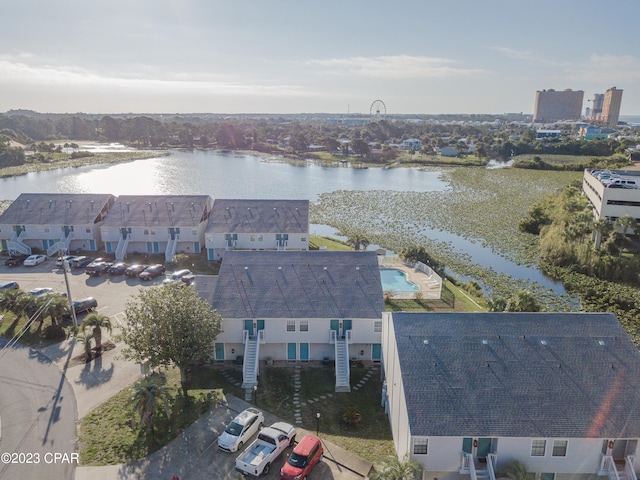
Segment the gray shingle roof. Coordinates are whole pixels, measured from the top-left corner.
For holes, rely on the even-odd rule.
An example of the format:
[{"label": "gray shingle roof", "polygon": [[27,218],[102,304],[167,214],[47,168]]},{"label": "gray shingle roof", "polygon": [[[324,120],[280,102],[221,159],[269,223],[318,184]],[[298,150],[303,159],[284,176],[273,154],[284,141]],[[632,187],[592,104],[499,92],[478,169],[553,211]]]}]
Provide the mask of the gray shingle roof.
[{"label": "gray shingle roof", "polygon": [[106,217],[103,226],[112,227],[137,227],[196,226],[205,219],[208,212],[207,203],[211,198],[207,195],[122,195],[117,198],[115,203]]},{"label": "gray shingle roof", "polygon": [[640,354],[613,314],[589,313],[438,313],[428,314],[394,313],[393,320],[412,434],[423,436],[505,436],[557,438],[624,438],[640,436]]},{"label": "gray shingle roof", "polygon": [[309,200],[276,200],[234,199],[215,199],[206,231],[213,233],[309,233]]},{"label": "gray shingle roof", "polygon": [[19,224],[30,225],[90,225],[99,221],[102,209],[115,198],[110,194],[77,194],[55,193],[23,193],[8,207],[0,217],[0,224],[15,225]]},{"label": "gray shingle roof", "polygon": [[384,307],[383,296],[376,254],[371,252],[299,251],[276,252],[262,251],[228,251],[225,256],[221,266],[212,304],[224,318],[380,318]]}]

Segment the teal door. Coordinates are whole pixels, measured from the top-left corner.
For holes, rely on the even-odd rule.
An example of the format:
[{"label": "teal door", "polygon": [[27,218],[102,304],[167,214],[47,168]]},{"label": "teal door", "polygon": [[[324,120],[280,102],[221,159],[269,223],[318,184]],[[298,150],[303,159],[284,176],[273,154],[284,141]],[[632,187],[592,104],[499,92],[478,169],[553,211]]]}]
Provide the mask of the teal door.
[{"label": "teal door", "polygon": [[224,343],[215,343],[215,359],[218,360],[224,360],[225,356],[224,351]]},{"label": "teal door", "polygon": [[91,252],[96,250],[96,244],[95,240],[91,240],[89,242]]},{"label": "teal door", "polygon": [[464,453],[471,454],[472,452],[472,448],[473,442],[472,438],[463,438],[463,441],[462,450]]},{"label": "teal door", "polygon": [[153,253],[159,253],[159,242],[153,242]]},{"label": "teal door", "polygon": [[372,360],[375,361],[380,361],[381,359],[381,344],[372,344]]},{"label": "teal door", "polygon": [[248,319],[250,320],[244,320],[244,330],[248,330],[249,334],[249,336],[253,336],[254,335],[253,324],[253,320]]},{"label": "teal door", "polygon": [[152,242],[147,242],[147,253],[153,253],[153,246]]},{"label": "teal door", "polygon": [[352,320],[343,320],[343,330],[342,328],[343,334],[348,330],[351,330],[352,328]]},{"label": "teal door", "polygon": [[258,331],[266,329],[265,328],[265,320],[263,319],[258,319],[256,323]]},{"label": "teal door", "polygon": [[288,343],[287,346],[287,360],[296,360],[296,343]]},{"label": "teal door", "polygon": [[478,438],[478,443],[476,456],[479,458],[485,458],[491,452],[492,438]]},{"label": "teal door", "polygon": [[2,247],[2,250],[8,250],[8,246],[7,241],[6,239],[2,239],[1,243]]},{"label": "teal door", "polygon": [[201,252],[200,243],[198,242],[194,242],[194,253],[198,253],[197,254]]},{"label": "teal door", "polygon": [[301,343],[300,346],[300,360],[309,360],[309,344],[307,343]]},{"label": "teal door", "polygon": [[339,320],[335,319],[332,319],[330,322],[330,329],[336,332],[336,336],[339,336]]}]

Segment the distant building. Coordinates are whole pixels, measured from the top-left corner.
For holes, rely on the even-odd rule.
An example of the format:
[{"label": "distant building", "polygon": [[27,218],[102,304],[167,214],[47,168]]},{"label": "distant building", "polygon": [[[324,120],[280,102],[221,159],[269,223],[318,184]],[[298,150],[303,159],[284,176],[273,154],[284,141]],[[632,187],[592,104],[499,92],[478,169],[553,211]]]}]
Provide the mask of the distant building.
[{"label": "distant building", "polygon": [[452,157],[458,157],[459,155],[458,151],[453,147],[444,147],[440,149],[440,154],[441,156]]},{"label": "distant building", "polygon": [[566,89],[562,91],[557,91],[553,89],[550,89],[536,92],[536,98],[534,108],[533,123],[544,123],[553,122],[561,120],[579,120],[581,116],[584,92],[582,90],[574,91],[570,89]]},{"label": "distant building", "polygon": [[592,101],[592,106],[591,113],[590,117],[592,121],[600,121],[602,116],[602,112],[604,101],[604,94],[596,93]]},{"label": "distant building", "polygon": [[415,138],[404,139],[401,145],[401,149],[404,150],[409,150],[413,149],[415,151],[420,151],[422,148],[422,144],[420,140]]},{"label": "distant building", "polygon": [[543,138],[559,138],[561,135],[561,130],[537,129],[536,134],[536,138],[540,139]]},{"label": "distant building", "polygon": [[602,116],[601,120],[605,123],[611,126],[616,126],[618,122],[619,118],[623,90],[612,87],[605,92],[602,110]]}]

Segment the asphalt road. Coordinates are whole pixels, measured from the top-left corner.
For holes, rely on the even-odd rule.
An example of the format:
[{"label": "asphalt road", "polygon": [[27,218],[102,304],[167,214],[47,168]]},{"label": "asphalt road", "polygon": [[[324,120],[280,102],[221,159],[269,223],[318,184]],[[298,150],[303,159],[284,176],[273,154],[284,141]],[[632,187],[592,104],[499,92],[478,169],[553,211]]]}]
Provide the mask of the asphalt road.
[{"label": "asphalt road", "polygon": [[27,347],[17,346],[6,346],[7,342],[2,340],[0,354],[0,418],[1,422],[0,457],[0,479],[44,479],[59,480],[73,478],[73,472],[77,463],[75,448],[76,403],[72,389],[59,369],[36,351]]}]

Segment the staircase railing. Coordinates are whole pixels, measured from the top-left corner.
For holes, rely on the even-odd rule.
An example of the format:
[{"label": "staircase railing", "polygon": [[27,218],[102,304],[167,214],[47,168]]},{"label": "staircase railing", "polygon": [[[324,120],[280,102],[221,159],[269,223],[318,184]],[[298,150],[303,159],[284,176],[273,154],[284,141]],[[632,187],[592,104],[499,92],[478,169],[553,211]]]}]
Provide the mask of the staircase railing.
[{"label": "staircase railing", "polygon": [[177,245],[179,239],[178,235],[174,234],[173,238],[170,236],[167,243],[167,246],[165,250],[165,259],[168,263],[172,261],[176,251]]},{"label": "staircase railing", "polygon": [[461,454],[462,455],[461,464],[459,471],[460,474],[469,474],[469,463],[473,463],[473,459],[472,455],[463,451]]},{"label": "staircase railing", "polygon": [[497,455],[495,454],[488,454],[486,458],[487,460],[487,470],[489,474],[489,479],[492,480],[496,480],[495,472],[497,464]]},{"label": "staircase railing", "polygon": [[19,236],[15,232],[12,236],[7,245],[7,247],[10,252],[14,251],[19,253],[24,254],[30,255],[32,252],[31,247],[21,241],[24,237],[25,232],[23,231]]},{"label": "staircase railing", "polygon": [[127,236],[120,236],[116,249],[115,256],[116,260],[124,260],[126,252],[131,236],[130,232],[125,235]]},{"label": "staircase railing", "polygon": [[469,472],[471,479],[472,480],[476,480],[478,479],[477,474],[475,467],[475,463],[472,455],[469,455],[470,459],[469,464]]},{"label": "staircase railing", "polygon": [[625,457],[625,475],[627,480],[637,480],[637,476],[636,473],[634,469],[635,461],[635,456],[633,455],[629,455]]}]

